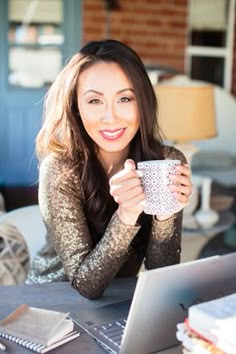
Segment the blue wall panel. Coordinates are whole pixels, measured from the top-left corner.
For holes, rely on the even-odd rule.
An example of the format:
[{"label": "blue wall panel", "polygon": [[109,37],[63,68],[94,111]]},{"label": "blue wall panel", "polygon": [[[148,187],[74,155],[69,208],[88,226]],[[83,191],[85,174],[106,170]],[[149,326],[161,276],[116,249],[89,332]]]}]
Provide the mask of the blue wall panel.
[{"label": "blue wall panel", "polygon": [[[0,185],[11,186],[30,186],[37,183],[38,175],[37,160],[35,156],[35,138],[41,126],[42,114],[43,98],[46,92],[46,88],[36,89],[10,87],[8,84],[8,45],[7,41],[8,25],[7,19],[8,17],[8,0],[0,0]],[[81,41],[81,0],[64,0],[64,22],[63,27],[65,38],[65,42],[62,49],[63,63],[75,52],[79,49]]]}]

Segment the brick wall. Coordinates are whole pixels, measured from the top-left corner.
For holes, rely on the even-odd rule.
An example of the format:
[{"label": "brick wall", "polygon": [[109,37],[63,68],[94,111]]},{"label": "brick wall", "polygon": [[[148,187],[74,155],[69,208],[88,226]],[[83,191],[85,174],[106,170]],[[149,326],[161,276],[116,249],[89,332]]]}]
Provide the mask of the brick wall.
[{"label": "brick wall", "polygon": [[[131,46],[139,54],[146,65],[161,65],[168,66],[180,71],[184,71],[185,51],[187,40],[187,10],[188,0],[116,0],[120,7],[120,10],[114,10],[110,12],[110,28],[109,35],[107,35],[108,24],[107,26],[108,14],[106,9],[104,0],[83,0],[83,43],[92,40],[97,40],[107,38],[112,38],[120,40]],[[236,97],[236,24],[235,26],[234,51],[232,83],[232,92]]]},{"label": "brick wall", "polygon": [[84,0],[83,11],[83,42],[99,39],[112,38],[122,41],[131,46],[139,54],[146,65],[162,65],[169,66],[181,71],[184,71],[184,52],[186,44],[187,12],[187,0],[117,0],[121,9],[111,11],[110,18],[110,33],[107,37],[107,11],[105,7],[105,1],[101,0]]}]

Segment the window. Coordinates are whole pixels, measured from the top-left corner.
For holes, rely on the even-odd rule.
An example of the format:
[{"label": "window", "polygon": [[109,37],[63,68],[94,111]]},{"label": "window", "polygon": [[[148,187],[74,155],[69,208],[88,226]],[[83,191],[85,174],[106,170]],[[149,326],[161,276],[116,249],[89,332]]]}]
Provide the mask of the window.
[{"label": "window", "polygon": [[189,22],[188,45],[186,52],[186,57],[187,71],[190,77],[194,79],[207,81],[221,86],[230,91],[231,87],[232,64],[233,50],[234,19],[235,11],[235,0],[189,0]]},{"label": "window", "polygon": [[62,64],[62,47],[64,40],[62,29],[63,17],[63,0],[9,0],[8,23],[8,40],[9,54],[8,58],[9,62],[9,72],[8,81],[11,86],[32,87],[42,87],[50,84],[54,80],[60,69]]}]

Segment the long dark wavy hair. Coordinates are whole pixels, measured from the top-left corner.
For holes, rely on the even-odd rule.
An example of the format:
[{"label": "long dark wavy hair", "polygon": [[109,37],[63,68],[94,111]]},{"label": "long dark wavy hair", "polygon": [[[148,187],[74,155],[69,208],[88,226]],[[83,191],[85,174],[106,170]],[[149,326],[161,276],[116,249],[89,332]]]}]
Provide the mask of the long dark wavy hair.
[{"label": "long dark wavy hair", "polygon": [[130,144],[129,155],[136,163],[141,160],[163,159],[161,134],[157,119],[157,99],[144,65],[135,51],[123,43],[115,40],[90,41],[76,54],[71,58],[59,74],[46,95],[44,107],[44,121],[36,141],[36,151],[40,161],[52,151],[69,162],[72,169],[76,169],[80,177],[84,200],[84,210],[94,242],[101,238],[114,212],[118,206],[109,192],[108,177],[97,156],[97,146],[87,133],[83,125],[78,108],[77,94],[79,74],[84,70],[99,62],[114,62],[118,64],[130,80],[133,86],[138,108],[140,120],[140,127]]}]

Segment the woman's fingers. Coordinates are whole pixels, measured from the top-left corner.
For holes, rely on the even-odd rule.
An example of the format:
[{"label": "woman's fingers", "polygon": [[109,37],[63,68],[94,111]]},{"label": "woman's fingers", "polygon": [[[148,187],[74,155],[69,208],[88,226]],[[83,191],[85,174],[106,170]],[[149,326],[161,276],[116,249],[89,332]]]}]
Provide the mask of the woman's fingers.
[{"label": "woman's fingers", "polygon": [[179,185],[171,184],[170,183],[169,188],[172,192],[177,192],[181,194],[187,196],[185,197],[190,197],[192,193],[192,184],[187,186],[183,185]]},{"label": "woman's fingers", "polygon": [[184,175],[189,176],[191,175],[191,169],[190,169],[188,164],[181,164],[183,165],[178,165],[177,164],[176,169],[180,174]]},{"label": "woman's fingers", "polygon": [[127,160],[126,160],[124,165],[124,169],[123,169],[111,177],[109,181],[110,185],[112,185],[121,182],[121,181],[129,179],[129,178],[138,177],[137,173],[135,169],[135,164],[133,160],[129,159]]},{"label": "woman's fingers", "polygon": [[145,198],[144,194],[140,194],[135,196],[134,196],[130,199],[124,199],[120,204],[119,202],[120,207],[121,207],[126,210],[133,213],[139,212],[140,214],[143,210],[143,209],[145,202]]},{"label": "woman's fingers", "polygon": [[117,203],[123,203],[136,197],[140,195],[142,199],[145,195],[141,186],[141,181],[135,169],[135,165],[133,160],[128,159],[124,165],[124,169],[113,176],[109,181],[110,185],[110,193],[114,198]]},{"label": "woman's fingers", "polygon": [[122,177],[122,179],[114,179],[111,181],[110,179],[110,193],[113,197],[118,194],[122,194],[127,193],[127,195],[131,193],[129,192],[133,192],[137,189],[140,193],[140,188],[142,191],[141,182],[139,178],[136,174],[134,175],[127,174],[127,178],[126,179]]},{"label": "woman's fingers", "polygon": [[113,176],[109,181],[110,185],[110,193],[113,197],[115,201],[119,204],[118,211],[119,216],[122,221],[128,224],[134,225],[138,217],[143,210],[145,197],[143,190],[141,186],[141,182],[136,170],[135,169],[135,163],[131,160],[126,160],[124,165],[124,169]]},{"label": "woman's fingers", "polygon": [[173,174],[169,175],[170,180],[175,184],[178,184],[187,186],[191,187],[192,185],[190,178],[190,175],[185,175],[181,174],[181,175],[176,174]]},{"label": "woman's fingers", "polygon": [[122,203],[123,204],[128,201],[133,199],[138,196],[139,196],[144,199],[145,197],[145,195],[141,186],[142,185],[137,185],[132,188],[126,189],[127,187],[126,185],[123,189],[122,187],[115,189],[111,189],[111,194],[114,198],[115,201],[120,204]]},{"label": "woman's fingers", "polygon": [[130,159],[126,161],[124,165],[124,169],[120,171],[113,176],[111,178],[109,182],[110,186],[110,193],[113,197],[114,196],[118,193],[120,194],[135,189],[136,187],[140,187],[139,190],[141,187],[141,182],[136,170],[135,171],[135,166],[134,161]]},{"label": "woman's fingers", "polygon": [[174,197],[184,206],[187,205],[192,194],[193,184],[192,186],[191,179],[191,171],[188,165],[186,164],[184,165],[178,165],[176,168],[180,174],[171,174],[169,177],[172,183],[170,185],[169,183],[169,188],[173,193]]}]

